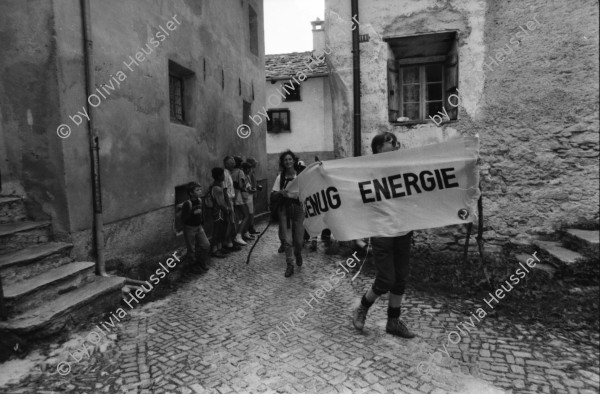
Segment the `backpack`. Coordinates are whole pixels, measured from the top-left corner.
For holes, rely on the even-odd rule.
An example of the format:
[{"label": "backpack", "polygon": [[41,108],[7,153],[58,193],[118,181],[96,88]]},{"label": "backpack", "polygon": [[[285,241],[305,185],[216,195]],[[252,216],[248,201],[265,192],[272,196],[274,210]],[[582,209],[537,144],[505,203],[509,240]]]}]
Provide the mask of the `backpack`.
[{"label": "backpack", "polygon": [[185,201],[175,205],[175,218],[173,219],[172,226],[173,231],[176,235],[181,234],[181,230],[176,230],[183,227],[183,223],[182,216],[183,205],[190,201],[189,199]]},{"label": "backpack", "polygon": [[203,211],[206,209],[213,209],[215,206],[214,200],[212,195],[212,191],[213,185],[211,185],[208,191],[205,195],[201,197],[202,199],[202,205]]}]

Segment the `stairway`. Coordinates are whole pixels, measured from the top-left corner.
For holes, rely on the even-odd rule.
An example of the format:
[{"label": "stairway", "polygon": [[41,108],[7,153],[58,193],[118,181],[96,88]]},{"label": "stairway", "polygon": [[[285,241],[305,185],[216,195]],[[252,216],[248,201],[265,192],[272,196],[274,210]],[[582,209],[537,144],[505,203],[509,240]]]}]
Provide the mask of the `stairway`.
[{"label": "stairway", "polygon": [[[534,268],[545,271],[552,277],[558,268],[565,266],[571,266],[586,260],[598,261],[599,248],[600,242],[600,232],[595,230],[567,229],[561,232],[559,241],[539,240],[535,240],[534,243],[539,249],[543,257],[541,263],[536,264]],[[521,254],[516,258],[524,264],[531,255]]]},{"label": "stairway", "polygon": [[95,315],[116,308],[121,300],[121,289],[125,281],[123,277],[99,277],[94,274],[95,262],[75,262],[69,257],[73,244],[53,241],[51,222],[46,221],[38,222],[28,221],[24,204],[22,198],[13,196],[0,196],[0,276],[8,319],[0,322],[0,335],[5,332],[18,337],[37,338],[48,336],[60,331],[67,326],[77,325],[87,320],[90,315]]}]

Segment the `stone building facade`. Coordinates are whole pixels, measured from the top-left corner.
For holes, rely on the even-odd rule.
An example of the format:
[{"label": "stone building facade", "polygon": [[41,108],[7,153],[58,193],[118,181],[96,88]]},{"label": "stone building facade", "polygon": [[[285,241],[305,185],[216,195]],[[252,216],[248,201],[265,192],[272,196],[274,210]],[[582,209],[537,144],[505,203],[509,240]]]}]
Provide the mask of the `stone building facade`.
[{"label": "stone building facade", "polygon": [[[132,266],[183,244],[183,238],[175,236],[173,229],[174,205],[186,198],[183,186],[190,181],[199,181],[207,190],[212,167],[221,167],[224,155],[253,156],[259,161],[258,178],[262,178],[266,163],[264,126],[255,127],[249,138],[240,138],[235,130],[248,115],[264,105],[265,96],[263,0],[191,1],[108,0],[91,2],[91,23],[96,90],[90,104],[96,107],[95,125],[99,135],[100,176],[107,261],[109,269],[117,264]],[[74,243],[73,258],[92,260],[92,186],[90,148],[85,111],[86,100],[81,1],[26,1],[10,0],[0,2],[0,69],[0,170],[1,194],[24,196],[30,220],[51,220],[55,238]],[[71,127],[69,138],[59,138],[61,124]],[[266,208],[266,193],[258,204]]]},{"label": "stone building facade", "polygon": [[[371,1],[359,0],[359,33],[369,35],[368,41],[361,43],[362,154],[370,154],[370,140],[378,133],[389,131],[395,133],[406,148],[444,140],[455,135],[479,135],[481,143],[481,172],[485,226],[484,236],[491,250],[498,250],[507,240],[528,243],[532,236],[552,233],[562,225],[572,224],[598,226],[598,157],[599,151],[598,90],[598,2],[582,0],[567,2],[556,0],[513,1],[457,0],[404,1],[385,0]],[[328,57],[331,76],[334,118],[334,149],[337,157],[351,156],[353,143],[351,9],[348,0],[326,0],[326,41],[334,50]],[[455,229],[440,229],[437,250],[448,248],[460,249],[460,238]],[[424,231],[421,238],[427,240],[431,231]]]}]

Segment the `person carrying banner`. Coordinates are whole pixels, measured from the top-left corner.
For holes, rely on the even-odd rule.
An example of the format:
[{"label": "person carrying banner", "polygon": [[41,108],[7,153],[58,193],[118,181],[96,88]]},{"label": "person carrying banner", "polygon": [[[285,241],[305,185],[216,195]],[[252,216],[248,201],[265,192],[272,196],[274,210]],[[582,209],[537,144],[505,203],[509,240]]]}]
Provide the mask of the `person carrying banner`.
[{"label": "person carrying banner", "polygon": [[276,207],[279,219],[279,238],[283,241],[283,245],[285,252],[287,267],[285,273],[285,277],[291,276],[294,272],[294,257],[297,265],[301,266],[303,262],[301,253],[303,245],[304,225],[303,227],[304,212],[300,202],[298,193],[290,192],[285,189],[288,184],[295,178],[301,169],[298,165],[298,158],[289,149],[280,155],[279,162],[280,172],[275,181],[272,190],[278,197],[279,202]]},{"label": "person carrying banner", "polygon": [[[353,316],[353,324],[358,330],[363,330],[368,310],[378,298],[385,293],[390,292],[387,314],[388,318],[386,328],[386,333],[405,338],[414,338],[415,336],[400,319],[401,311],[401,305],[406,285],[406,281],[409,271],[409,258],[413,231],[399,234],[393,237],[372,237],[371,241],[377,274],[373,285],[362,298],[359,305],[355,310]],[[394,134],[387,132],[373,137],[371,146],[374,154],[392,151],[399,149],[399,144]]]}]

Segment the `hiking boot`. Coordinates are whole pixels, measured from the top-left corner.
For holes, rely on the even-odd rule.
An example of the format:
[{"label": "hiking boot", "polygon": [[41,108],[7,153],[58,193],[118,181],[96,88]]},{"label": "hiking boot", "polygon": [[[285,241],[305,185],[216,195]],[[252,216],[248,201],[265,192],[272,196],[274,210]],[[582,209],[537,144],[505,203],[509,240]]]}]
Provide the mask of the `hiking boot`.
[{"label": "hiking boot", "polygon": [[353,316],[353,324],[355,328],[362,331],[364,327],[366,318],[369,308],[364,307],[361,302],[361,304],[355,309]]},{"label": "hiking boot", "polygon": [[278,250],[278,253],[284,253],[285,251],[285,246],[283,245],[281,245]]},{"label": "hiking boot", "polygon": [[234,244],[237,244],[243,246],[247,245],[247,244],[242,238],[240,234],[237,234],[234,240]]},{"label": "hiking boot", "polygon": [[197,260],[197,264],[199,267],[205,271],[209,270],[208,264],[210,260],[209,255],[210,254],[208,250],[203,250]]},{"label": "hiking boot", "polygon": [[257,229],[252,228],[250,230],[249,228],[249,233],[252,235],[256,235],[260,234],[260,231],[255,230]]},{"label": "hiking boot", "polygon": [[296,265],[299,267],[301,267],[303,263],[303,260],[301,255],[300,254],[295,256],[296,260]]},{"label": "hiking boot", "polygon": [[415,337],[416,335],[409,330],[406,326],[400,319],[397,318],[387,319],[386,331],[387,333],[404,338],[410,339]]},{"label": "hiking boot", "polygon": [[290,277],[294,273],[294,269],[293,265],[289,264],[288,263],[284,276],[286,277]]}]

